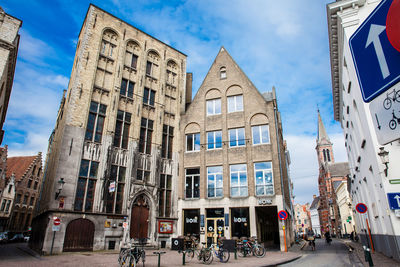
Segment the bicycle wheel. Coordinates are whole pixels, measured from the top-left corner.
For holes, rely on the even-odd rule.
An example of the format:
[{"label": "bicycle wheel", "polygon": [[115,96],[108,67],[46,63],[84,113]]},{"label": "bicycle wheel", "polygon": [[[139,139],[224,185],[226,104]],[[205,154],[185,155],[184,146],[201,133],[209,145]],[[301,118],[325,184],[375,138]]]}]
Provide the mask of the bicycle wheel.
[{"label": "bicycle wheel", "polygon": [[258,244],[259,245],[255,245],[253,248],[253,252],[255,256],[260,258],[265,256],[265,248]]},{"label": "bicycle wheel", "polygon": [[145,250],[142,249],[141,253],[142,265],[144,267],[145,267],[145,258],[146,258],[145,254]]},{"label": "bicycle wheel", "polygon": [[245,257],[245,247],[243,246],[238,246],[237,249],[237,255],[240,257]]},{"label": "bicycle wheel", "polygon": [[221,262],[225,263],[229,261],[230,255],[229,251],[225,249],[220,249],[219,253],[220,259]]},{"label": "bicycle wheel", "polygon": [[123,263],[125,261],[129,251],[128,249],[123,249],[125,250],[121,250],[119,254],[118,260],[119,266],[124,266]]},{"label": "bicycle wheel", "polygon": [[203,263],[208,265],[211,264],[213,260],[213,256],[212,251],[207,249],[207,250],[204,251],[203,258]]},{"label": "bicycle wheel", "polygon": [[194,257],[194,250],[192,249],[187,249],[185,252],[185,262],[190,262]]},{"label": "bicycle wheel", "polygon": [[129,267],[136,267],[136,260],[133,254],[132,253],[128,253],[124,255],[121,260],[120,266]]},{"label": "bicycle wheel", "polygon": [[391,99],[387,97],[383,102],[383,105],[386,110],[390,109],[390,108],[392,104],[392,103]]},{"label": "bicycle wheel", "polygon": [[390,129],[394,130],[396,128],[397,124],[395,120],[393,118],[391,121],[390,119],[389,125]]},{"label": "bicycle wheel", "polygon": [[395,101],[400,102],[400,90],[398,91],[396,91],[395,96]]}]

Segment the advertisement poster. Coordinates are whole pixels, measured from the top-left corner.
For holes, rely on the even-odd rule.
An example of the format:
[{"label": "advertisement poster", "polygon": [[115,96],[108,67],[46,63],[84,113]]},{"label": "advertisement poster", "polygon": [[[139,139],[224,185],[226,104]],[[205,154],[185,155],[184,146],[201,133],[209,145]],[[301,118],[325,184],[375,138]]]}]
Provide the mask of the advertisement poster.
[{"label": "advertisement poster", "polygon": [[173,223],[172,221],[168,221],[161,220],[158,224],[158,232],[161,234],[172,234],[173,232]]}]

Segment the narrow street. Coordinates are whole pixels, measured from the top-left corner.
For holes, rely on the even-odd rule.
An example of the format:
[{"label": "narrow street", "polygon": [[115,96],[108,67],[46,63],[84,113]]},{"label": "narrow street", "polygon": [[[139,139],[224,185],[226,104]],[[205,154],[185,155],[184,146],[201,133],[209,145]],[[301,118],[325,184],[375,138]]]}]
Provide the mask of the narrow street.
[{"label": "narrow street", "polygon": [[316,250],[312,251],[310,247],[307,245],[301,250],[297,251],[303,254],[301,258],[295,261],[285,264],[279,266],[285,267],[300,266],[305,267],[309,266],[316,267],[316,266],[321,267],[345,267],[350,266],[359,267],[363,266],[357,257],[353,253],[349,253],[347,246],[342,242],[340,240],[334,239],[330,245],[326,244],[325,239],[316,239]]}]

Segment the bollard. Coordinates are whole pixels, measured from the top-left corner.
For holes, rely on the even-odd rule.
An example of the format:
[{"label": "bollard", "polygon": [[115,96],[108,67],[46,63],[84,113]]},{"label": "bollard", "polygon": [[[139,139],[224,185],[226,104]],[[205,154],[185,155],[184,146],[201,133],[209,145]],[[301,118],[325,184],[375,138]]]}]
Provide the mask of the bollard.
[{"label": "bollard", "polygon": [[364,249],[365,261],[369,263],[369,266],[374,266],[372,259],[371,252],[370,253],[370,248],[368,248],[365,246],[363,246]]},{"label": "bollard", "polygon": [[237,248],[235,248],[234,253],[234,259],[237,260]]},{"label": "bollard", "polygon": [[182,265],[185,265],[185,256],[186,252],[184,251],[182,251],[183,258],[182,259]]},{"label": "bollard", "polygon": [[158,256],[158,265],[156,266],[160,267],[160,260],[161,254],[165,254],[167,252],[161,251],[159,252],[153,252],[153,254],[157,254]]}]

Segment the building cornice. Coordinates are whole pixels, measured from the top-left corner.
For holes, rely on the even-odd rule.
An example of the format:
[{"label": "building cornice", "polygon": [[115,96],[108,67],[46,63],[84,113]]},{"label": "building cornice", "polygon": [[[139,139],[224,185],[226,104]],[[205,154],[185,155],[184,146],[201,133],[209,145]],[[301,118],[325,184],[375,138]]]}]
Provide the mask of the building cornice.
[{"label": "building cornice", "polygon": [[339,28],[338,17],[338,13],[346,9],[350,8],[355,9],[365,4],[367,0],[342,0],[327,5],[327,13],[328,27],[331,69],[332,91],[334,114],[334,118],[336,121],[340,121],[341,115],[341,105],[340,82],[340,63],[342,59],[339,56],[342,48],[343,32],[343,28]]}]

